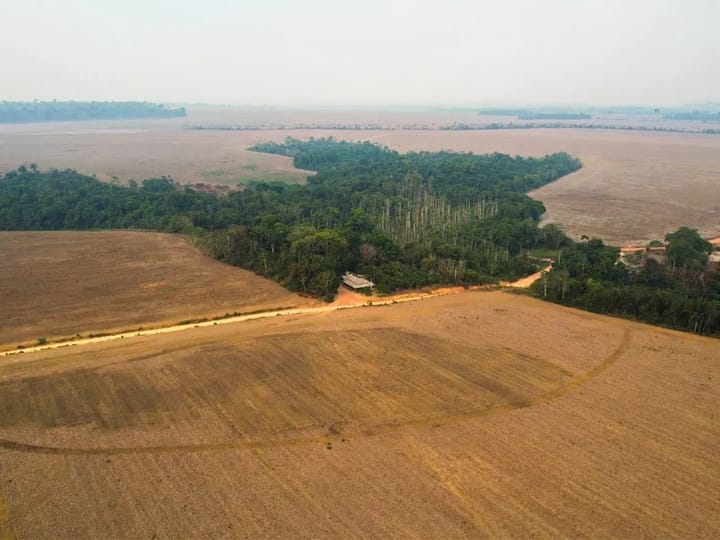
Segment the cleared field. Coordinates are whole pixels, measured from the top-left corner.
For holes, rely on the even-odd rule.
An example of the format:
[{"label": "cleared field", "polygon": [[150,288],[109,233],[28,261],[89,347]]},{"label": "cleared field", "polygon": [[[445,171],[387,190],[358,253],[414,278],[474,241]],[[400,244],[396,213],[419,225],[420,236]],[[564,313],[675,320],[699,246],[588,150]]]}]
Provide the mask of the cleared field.
[{"label": "cleared field", "polygon": [[135,129],[82,126],[73,123],[60,132],[58,126],[46,125],[37,132],[0,132],[0,171],[12,170],[24,163],[35,163],[44,169],[53,167],[61,169],[71,168],[106,181],[113,181],[115,176],[119,182],[169,176],[182,183],[208,183],[234,186],[250,180],[279,181],[302,184],[309,173],[294,168],[291,158],[246,151],[248,146],[267,139],[260,134],[250,143],[247,138],[233,137],[234,133],[184,130],[180,127],[174,130],[160,129],[145,126]]},{"label": "cleared field", "polygon": [[[583,159],[584,169],[532,193],[549,209],[544,220],[562,223],[572,237],[597,236],[617,245],[640,244],[660,237],[684,224],[696,228],[709,237],[720,235],[720,136],[593,129],[549,129],[477,131],[380,131],[314,130],[206,131],[183,130],[183,126],[202,124],[243,124],[273,126],[280,124],[376,124],[391,127],[414,125],[442,126],[455,122],[496,121],[467,112],[369,111],[300,111],[264,109],[190,109],[190,117],[160,121],[79,122],[0,126],[0,170],[11,170],[26,161],[43,167],[74,168],[110,182],[114,176],[123,181],[168,175],[181,182],[234,185],[251,179],[303,182],[309,172],[294,169],[290,158],[247,152],[248,147],[261,141],[282,141],[288,136],[303,138],[329,136],[351,140],[372,140],[398,150],[450,150],[538,155],[565,150]],[[668,127],[694,127],[690,125],[668,123]]]},{"label": "cleared field", "polygon": [[123,231],[98,232],[0,232],[0,346],[12,346],[37,340],[70,337],[78,333],[106,332],[137,328],[143,325],[171,324],[184,320],[223,315],[229,313],[293,306],[311,303],[276,284],[241,269],[226,265],[205,256],[179,236],[155,233]]},{"label": "cleared field", "polygon": [[0,361],[0,511],[0,528],[22,537],[413,537],[714,537],[720,535],[720,392],[716,341],[567,309],[508,293],[473,292],[384,307],[354,309],[319,315],[290,316],[10,357]]}]

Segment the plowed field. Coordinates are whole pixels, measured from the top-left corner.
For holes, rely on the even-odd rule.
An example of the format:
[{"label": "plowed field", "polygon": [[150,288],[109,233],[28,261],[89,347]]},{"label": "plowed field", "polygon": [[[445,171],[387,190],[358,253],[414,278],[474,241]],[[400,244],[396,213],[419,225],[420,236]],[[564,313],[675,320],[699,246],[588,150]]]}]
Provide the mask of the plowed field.
[{"label": "plowed field", "polygon": [[0,347],[34,342],[39,339],[65,338],[83,334],[129,330],[144,325],[174,324],[184,320],[225,315],[223,314],[308,304],[307,300],[289,292],[280,286],[244,270],[226,265],[207,257],[179,236],[166,234],[124,231],[98,232],[0,232]]},{"label": "plowed field", "polygon": [[720,535],[720,370],[717,341],[567,309],[509,293],[479,291],[387,306],[288,316],[7,357],[0,362],[0,527],[20,537],[412,537],[714,537]]}]

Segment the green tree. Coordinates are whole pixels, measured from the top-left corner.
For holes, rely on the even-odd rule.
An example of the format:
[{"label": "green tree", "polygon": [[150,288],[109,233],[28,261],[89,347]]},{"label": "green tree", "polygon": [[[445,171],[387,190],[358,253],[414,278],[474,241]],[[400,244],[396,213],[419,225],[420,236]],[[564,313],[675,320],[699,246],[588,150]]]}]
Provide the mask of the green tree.
[{"label": "green tree", "polygon": [[667,234],[665,238],[667,243],[666,252],[669,261],[673,268],[681,268],[687,271],[694,272],[702,272],[705,268],[707,264],[709,255],[712,250],[712,244],[701,237],[697,230],[686,227],[681,227],[677,231]]}]

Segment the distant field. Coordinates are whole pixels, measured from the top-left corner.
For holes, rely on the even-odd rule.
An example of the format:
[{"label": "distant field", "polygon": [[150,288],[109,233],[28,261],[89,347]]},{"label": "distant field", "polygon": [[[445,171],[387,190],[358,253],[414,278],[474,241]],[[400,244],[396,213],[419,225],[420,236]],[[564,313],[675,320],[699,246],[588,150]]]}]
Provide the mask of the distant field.
[{"label": "distant field", "polygon": [[77,132],[67,125],[64,132],[54,124],[39,133],[20,132],[11,134],[0,132],[0,171],[11,170],[24,163],[36,163],[42,168],[72,168],[87,174],[95,174],[101,180],[112,181],[114,176],[121,182],[169,176],[182,183],[208,183],[234,186],[251,180],[270,181],[276,180],[292,183],[303,183],[309,172],[294,169],[291,158],[246,151],[247,146],[267,139],[260,134],[250,141],[233,133],[184,130],[121,129],[91,128],[87,126]]},{"label": "distant field", "polygon": [[112,231],[108,232],[0,232],[0,296],[1,300],[0,344],[5,346],[45,339],[71,337],[80,331],[84,334],[136,328],[140,326],[176,323],[183,320],[265,308],[294,306],[308,301],[287,291],[280,286],[246,271],[226,265],[205,256],[179,236],[154,233]]},{"label": "distant field", "polygon": [[[565,150],[583,159],[584,169],[532,193],[549,208],[544,220],[562,223],[572,236],[599,236],[614,244],[636,244],[658,238],[684,224],[696,228],[709,237],[720,235],[720,136],[604,130],[552,129],[480,131],[361,131],[325,130],[203,131],[182,129],[193,124],[248,124],[270,126],[283,124],[317,123],[378,124],[393,127],[417,124],[440,126],[455,122],[493,121],[493,117],[480,117],[469,111],[293,111],[278,109],[235,109],[189,108],[189,117],[182,119],[0,126],[0,171],[12,169],[25,162],[47,167],[74,168],[110,182],[115,176],[121,181],[168,175],[183,183],[211,183],[233,185],[255,179],[304,182],[309,172],[295,169],[290,158],[249,152],[246,148],[260,141],[282,141],[287,135],[301,138],[331,136],[351,140],[371,140],[402,151],[439,149],[536,155]],[[698,127],[697,122],[669,123],[668,127]],[[629,119],[605,118],[603,123],[627,123]],[[647,125],[648,119],[629,118],[638,125]]]},{"label": "distant field", "polygon": [[585,313],[506,293],[475,292],[383,307],[354,309],[319,315],[291,316],[9,357],[0,363],[0,529],[20,537],[403,537],[718,537],[720,490],[718,409],[720,405],[717,341]]}]

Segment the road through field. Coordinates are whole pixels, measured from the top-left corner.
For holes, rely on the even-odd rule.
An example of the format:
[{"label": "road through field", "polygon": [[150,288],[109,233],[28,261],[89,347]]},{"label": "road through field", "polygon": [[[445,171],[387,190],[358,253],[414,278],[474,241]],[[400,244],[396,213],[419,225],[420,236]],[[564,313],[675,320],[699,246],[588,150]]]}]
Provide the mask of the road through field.
[{"label": "road through field", "polygon": [[325,306],[305,308],[274,310],[235,316],[214,320],[183,324],[151,329],[140,330],[79,339],[67,341],[20,348],[0,352],[0,357],[47,350],[71,346],[92,344],[134,337],[164,334],[204,327],[235,323],[265,318],[293,315],[308,314],[316,314],[351,308],[366,307],[371,305],[378,306],[418,300],[429,297],[447,293],[428,292],[409,296],[389,297],[385,299],[369,299],[362,303],[356,303],[345,305],[330,304]]},{"label": "road through field", "polygon": [[[355,293],[343,292],[335,302],[324,306],[264,311],[218,319],[163,327],[104,335],[25,347],[19,347],[12,350],[0,351],[0,357],[15,355],[72,346],[92,344],[134,337],[164,334],[204,327],[243,322],[258,319],[291,315],[312,314],[325,313],[343,309],[348,309],[372,306],[380,306],[398,303],[416,301],[431,297],[459,293],[466,289],[460,287],[439,288],[426,292],[394,295],[380,298],[368,297]],[[541,278],[543,274],[553,268],[551,264],[542,270],[513,282],[501,282],[502,287],[517,288],[527,288]]]}]

